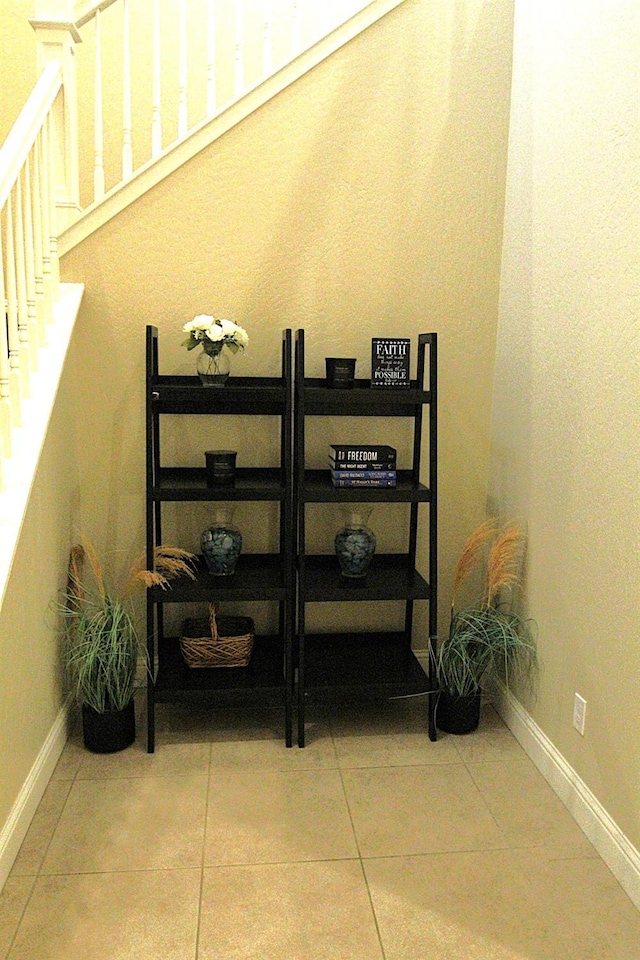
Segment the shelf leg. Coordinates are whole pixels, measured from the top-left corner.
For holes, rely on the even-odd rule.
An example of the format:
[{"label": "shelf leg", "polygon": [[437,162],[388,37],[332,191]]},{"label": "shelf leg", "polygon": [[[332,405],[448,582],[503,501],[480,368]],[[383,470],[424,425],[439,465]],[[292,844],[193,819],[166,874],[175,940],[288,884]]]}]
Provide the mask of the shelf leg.
[{"label": "shelf leg", "polygon": [[[293,741],[293,720],[292,697],[291,687],[287,686],[286,694],[285,713],[285,739],[286,747],[291,748]],[[289,678],[287,678],[287,685],[289,685]]]},{"label": "shelf leg", "polygon": [[437,692],[432,690],[428,696],[428,729],[429,739],[434,742],[437,741],[437,730],[435,720],[435,710],[437,698]]},{"label": "shelf leg", "polygon": [[293,709],[294,687],[293,659],[292,640],[293,630],[291,605],[287,602],[284,606],[284,621],[285,643],[284,662],[285,684],[285,739],[286,747],[291,748],[293,744]]},{"label": "shelf leg", "polygon": [[299,748],[305,748],[305,709],[303,680],[300,679],[300,672],[299,670],[298,679],[297,717],[298,739],[298,744]]},{"label": "shelf leg", "polygon": [[298,673],[297,680],[298,694],[297,698],[298,718],[298,744],[299,748],[304,748],[305,744],[305,665],[305,651],[304,626],[301,622],[298,641]]},{"label": "shelf leg", "polygon": [[147,753],[154,753],[155,749],[155,706],[153,680],[149,676],[147,684]]}]

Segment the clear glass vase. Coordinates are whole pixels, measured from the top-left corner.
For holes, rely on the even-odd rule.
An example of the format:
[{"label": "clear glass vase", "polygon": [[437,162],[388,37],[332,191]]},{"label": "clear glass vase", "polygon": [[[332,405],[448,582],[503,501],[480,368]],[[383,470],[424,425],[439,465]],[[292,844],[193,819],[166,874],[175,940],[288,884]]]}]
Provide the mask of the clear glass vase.
[{"label": "clear glass vase", "polygon": [[228,576],[234,574],[243,543],[242,535],[233,522],[233,506],[221,505],[215,509],[213,523],[204,530],[201,536],[201,547],[208,570],[215,576]]},{"label": "clear glass vase", "polygon": [[368,525],[368,520],[373,508],[359,507],[350,508],[345,526],[335,536],[335,551],[343,577],[350,578],[361,578],[367,575],[376,547],[376,539],[375,535]]},{"label": "clear glass vase", "polygon": [[201,382],[204,386],[219,387],[224,386],[229,376],[230,370],[230,356],[229,351],[225,349],[223,344],[217,345],[213,344],[204,348],[197,358],[196,369]]}]

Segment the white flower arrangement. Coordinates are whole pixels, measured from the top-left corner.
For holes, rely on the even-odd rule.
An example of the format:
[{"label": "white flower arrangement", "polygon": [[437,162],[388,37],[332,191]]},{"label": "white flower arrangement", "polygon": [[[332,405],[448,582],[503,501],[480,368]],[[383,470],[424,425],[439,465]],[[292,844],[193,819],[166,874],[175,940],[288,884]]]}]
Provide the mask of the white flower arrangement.
[{"label": "white flower arrangement", "polygon": [[200,314],[183,326],[183,331],[189,335],[182,344],[187,350],[191,350],[200,345],[208,355],[219,354],[224,345],[234,354],[246,347],[249,339],[245,329],[228,319],[216,319],[212,316]]}]

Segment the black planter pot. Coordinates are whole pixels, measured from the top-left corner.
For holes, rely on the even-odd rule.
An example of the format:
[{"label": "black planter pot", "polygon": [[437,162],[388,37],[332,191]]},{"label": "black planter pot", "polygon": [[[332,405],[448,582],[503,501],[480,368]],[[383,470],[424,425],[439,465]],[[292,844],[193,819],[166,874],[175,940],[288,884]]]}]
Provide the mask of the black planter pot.
[{"label": "black planter pot", "polygon": [[113,753],[124,749],[135,741],[136,733],[134,699],[124,709],[102,713],[97,712],[86,704],[82,704],[83,738],[85,747],[92,752],[101,753]]},{"label": "black planter pot", "polygon": [[464,734],[472,732],[478,728],[480,718],[481,692],[465,696],[455,696],[445,691],[440,691],[437,701],[435,719],[437,728],[445,732],[456,734]]}]

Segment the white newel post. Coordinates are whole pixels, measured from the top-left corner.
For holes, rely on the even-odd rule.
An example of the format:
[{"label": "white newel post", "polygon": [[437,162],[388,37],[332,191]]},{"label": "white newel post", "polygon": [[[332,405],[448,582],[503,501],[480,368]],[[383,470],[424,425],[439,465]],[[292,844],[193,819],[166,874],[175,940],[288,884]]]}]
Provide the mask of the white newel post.
[{"label": "white newel post", "polygon": [[[76,77],[75,46],[82,40],[70,17],[69,4],[62,0],[49,0],[45,3],[36,3],[36,17],[30,21],[36,33],[38,73],[50,61],[60,62],[62,73],[62,88],[58,96],[54,110],[55,192],[56,218],[55,233],[59,233],[76,219],[80,211],[79,185],[78,133],[77,81]],[[60,19],[53,18],[60,13]]]}]

